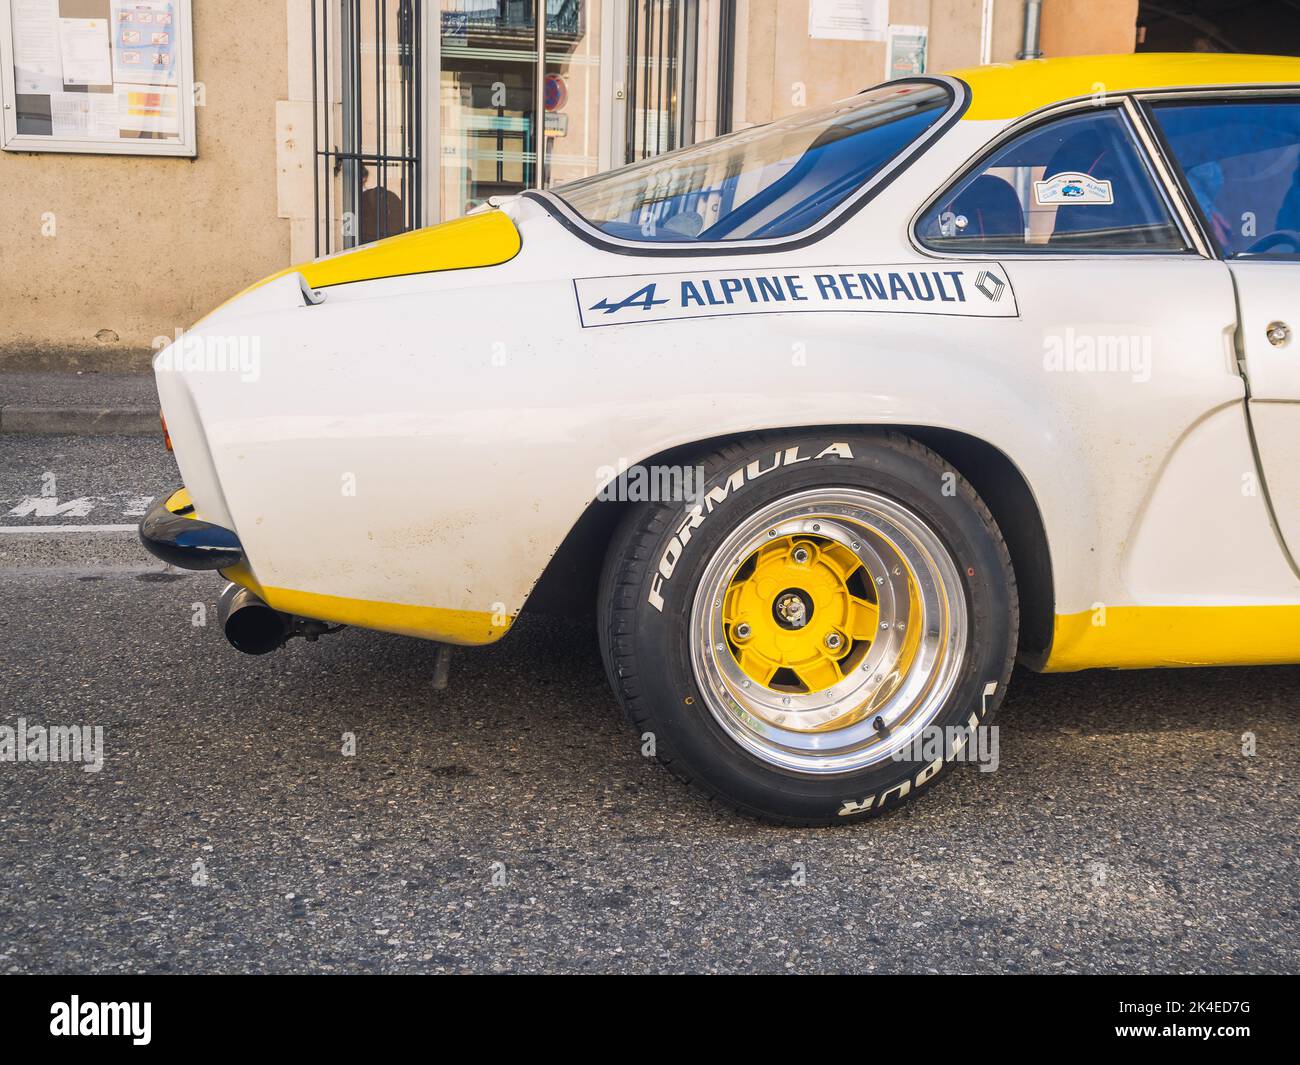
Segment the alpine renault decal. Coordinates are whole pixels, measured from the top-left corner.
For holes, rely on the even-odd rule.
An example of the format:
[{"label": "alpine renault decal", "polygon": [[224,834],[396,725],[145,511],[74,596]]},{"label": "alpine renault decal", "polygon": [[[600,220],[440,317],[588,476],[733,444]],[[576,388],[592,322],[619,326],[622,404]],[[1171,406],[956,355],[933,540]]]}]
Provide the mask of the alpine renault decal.
[{"label": "alpine renault decal", "polygon": [[893,265],[801,267],[578,278],[573,283],[581,323],[584,328],[735,315],[833,311],[937,314],[970,317],[1018,317],[1018,310],[1009,279],[999,263],[933,265],[914,263]]}]

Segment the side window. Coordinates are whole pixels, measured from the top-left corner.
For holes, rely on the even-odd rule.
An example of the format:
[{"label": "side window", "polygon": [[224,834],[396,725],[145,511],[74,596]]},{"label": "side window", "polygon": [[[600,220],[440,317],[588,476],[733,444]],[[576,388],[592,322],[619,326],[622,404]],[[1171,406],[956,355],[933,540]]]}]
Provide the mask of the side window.
[{"label": "side window", "polygon": [[922,218],[916,231],[922,243],[937,250],[954,251],[1070,254],[1081,251],[1183,251],[1187,246],[1153,177],[1120,114],[1113,107],[1065,117],[1036,128],[1005,145],[959,181]]},{"label": "side window", "polygon": [[1207,229],[1226,257],[1263,256],[1300,259],[1300,101],[1288,98],[1262,102],[1257,99],[1251,101],[1155,105],[1152,112],[1199,208]]}]

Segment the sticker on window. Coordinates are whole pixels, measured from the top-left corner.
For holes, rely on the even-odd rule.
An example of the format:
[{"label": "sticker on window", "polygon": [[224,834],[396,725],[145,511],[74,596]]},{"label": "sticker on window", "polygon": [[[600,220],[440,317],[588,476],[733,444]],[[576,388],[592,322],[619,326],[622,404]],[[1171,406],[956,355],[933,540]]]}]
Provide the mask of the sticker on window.
[{"label": "sticker on window", "polygon": [[1113,204],[1112,186],[1110,181],[1095,179],[1086,174],[1075,172],[1061,172],[1043,181],[1034,182],[1035,202],[1041,206],[1051,206],[1069,204]]}]

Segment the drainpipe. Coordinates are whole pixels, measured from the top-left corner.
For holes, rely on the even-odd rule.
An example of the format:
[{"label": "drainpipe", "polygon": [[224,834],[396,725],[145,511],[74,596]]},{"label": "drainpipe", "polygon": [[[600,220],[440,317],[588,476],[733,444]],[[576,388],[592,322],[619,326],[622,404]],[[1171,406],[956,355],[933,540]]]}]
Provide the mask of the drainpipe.
[{"label": "drainpipe", "polygon": [[992,49],[994,0],[983,0],[981,15],[980,65],[989,65],[992,61]]},{"label": "drainpipe", "polygon": [[1024,14],[1023,48],[1017,55],[1018,60],[1039,58],[1043,55],[1039,48],[1039,42],[1042,0],[1026,0]]}]

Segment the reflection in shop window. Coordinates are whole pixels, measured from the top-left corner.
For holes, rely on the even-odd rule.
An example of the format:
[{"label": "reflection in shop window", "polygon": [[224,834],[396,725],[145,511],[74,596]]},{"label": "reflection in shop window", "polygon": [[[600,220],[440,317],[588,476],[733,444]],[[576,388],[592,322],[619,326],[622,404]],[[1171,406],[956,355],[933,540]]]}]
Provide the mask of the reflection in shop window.
[{"label": "reflection in shop window", "polygon": [[456,217],[495,197],[593,174],[598,166],[601,5],[583,0],[545,0],[546,20],[545,92],[540,110],[545,147],[538,170],[537,32],[534,2],[521,0],[441,0],[440,137],[439,153],[442,218]]}]

